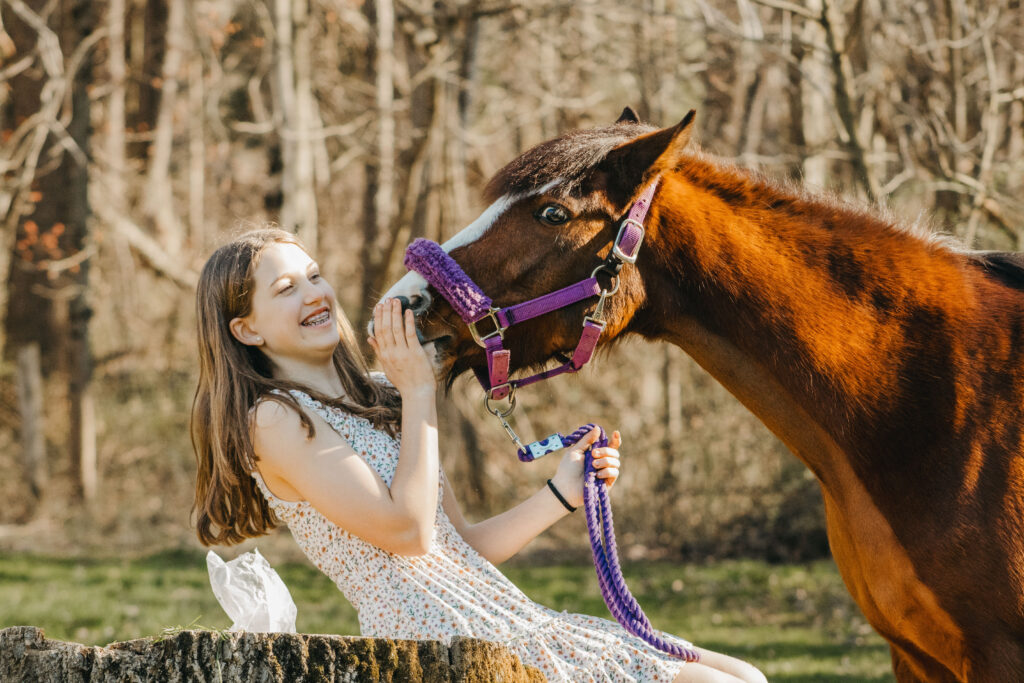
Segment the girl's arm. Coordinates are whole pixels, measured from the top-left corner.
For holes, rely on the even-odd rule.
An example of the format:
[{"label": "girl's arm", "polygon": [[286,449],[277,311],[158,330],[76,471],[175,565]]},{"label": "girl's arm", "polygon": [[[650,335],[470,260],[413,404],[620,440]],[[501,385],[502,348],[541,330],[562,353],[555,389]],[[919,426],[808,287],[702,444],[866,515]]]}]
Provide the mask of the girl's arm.
[{"label": "girl's arm", "polygon": [[390,489],[369,465],[315,412],[305,411],[315,426],[315,436],[310,439],[295,410],[273,400],[264,400],[257,407],[253,426],[254,446],[260,473],[272,491],[290,499],[306,500],[335,525],[390,553],[413,555],[425,553],[430,539],[425,522],[433,523],[433,513],[427,521],[410,502],[427,497],[426,492],[409,491],[409,485],[396,485],[404,468],[411,469],[422,460],[434,460],[436,469],[436,447],[421,445],[421,453],[413,453],[415,445],[403,443],[401,457]]},{"label": "girl's arm", "polygon": [[427,552],[433,534],[437,509],[440,466],[439,462],[436,405],[436,382],[434,372],[426,353],[417,338],[414,316],[411,310],[403,312],[399,300],[391,299],[374,306],[374,336],[368,339],[389,379],[398,390],[402,399],[402,440],[399,460],[390,488],[394,502],[409,518],[417,521],[417,548],[420,554]]},{"label": "girl's arm", "polygon": [[261,472],[269,485],[279,481],[343,529],[389,552],[408,555],[422,554],[428,551],[436,516],[439,469],[434,375],[425,354],[417,341],[411,313],[404,319],[397,301],[375,309],[375,337],[371,341],[388,376],[403,397],[402,444],[395,474],[389,488],[363,459],[318,415],[311,414],[317,433],[310,440],[295,411],[273,400],[263,401],[257,406],[253,430],[255,450]]},{"label": "girl's arm", "polygon": [[[450,483],[446,482],[442,503],[446,514],[466,541],[491,563],[497,565],[514,555],[537,536],[569,512],[546,486],[521,503],[503,513],[474,524],[466,522],[453,493]],[[598,433],[596,429],[589,433],[564,456],[552,481],[569,503],[575,507],[582,506],[582,474],[583,450],[597,439]],[[620,435],[614,431],[607,447],[596,451],[594,462],[598,477],[605,479],[611,487],[618,476]]]}]

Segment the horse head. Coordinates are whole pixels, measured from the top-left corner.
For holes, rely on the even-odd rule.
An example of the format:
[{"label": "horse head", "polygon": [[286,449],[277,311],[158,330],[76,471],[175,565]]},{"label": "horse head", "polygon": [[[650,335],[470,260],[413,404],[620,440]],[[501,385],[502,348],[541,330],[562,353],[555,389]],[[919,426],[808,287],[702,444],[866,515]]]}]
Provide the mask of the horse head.
[{"label": "horse head", "polygon": [[[694,112],[690,111],[678,125],[659,130],[642,124],[628,107],[614,124],[601,128],[571,132],[530,149],[498,172],[489,182],[484,193],[489,205],[475,220],[441,246],[499,308],[526,301],[589,277],[609,254],[623,218],[641,191],[662,169],[672,168],[690,139]],[[422,342],[433,345],[436,372],[450,383],[467,369],[485,366],[485,354],[445,298],[436,295],[423,277],[412,271],[389,289],[383,298],[400,297],[415,311]],[[571,352],[579,339],[582,320],[596,309],[596,296],[507,329],[504,346],[511,352],[511,370],[540,365]],[[602,345],[644,326],[649,289],[658,283],[645,280],[642,264],[657,249],[658,233],[653,214],[637,266],[624,267],[618,275],[618,292],[607,299],[602,312],[608,324],[601,336]],[[600,273],[601,287],[614,287],[611,276]]]}]

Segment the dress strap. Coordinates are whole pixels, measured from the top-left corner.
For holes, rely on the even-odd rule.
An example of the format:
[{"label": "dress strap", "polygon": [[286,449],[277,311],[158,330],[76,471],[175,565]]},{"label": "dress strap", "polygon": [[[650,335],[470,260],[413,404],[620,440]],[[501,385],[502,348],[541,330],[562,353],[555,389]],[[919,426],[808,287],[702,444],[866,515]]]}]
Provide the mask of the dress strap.
[{"label": "dress strap", "polygon": [[[303,391],[296,389],[290,389],[287,393],[293,398],[302,406],[311,410],[324,420],[336,431],[340,431],[341,420],[344,415],[344,411],[340,411],[332,410],[321,402],[314,399]],[[275,389],[270,393],[275,393],[279,395],[285,395],[285,391]]]}]

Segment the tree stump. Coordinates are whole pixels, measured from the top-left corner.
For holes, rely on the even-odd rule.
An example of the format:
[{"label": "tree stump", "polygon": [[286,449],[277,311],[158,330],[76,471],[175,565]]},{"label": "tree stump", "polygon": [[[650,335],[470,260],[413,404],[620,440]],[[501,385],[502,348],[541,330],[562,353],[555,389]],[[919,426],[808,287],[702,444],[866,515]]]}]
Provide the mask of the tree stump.
[{"label": "tree stump", "polygon": [[17,681],[21,683],[91,683],[216,681],[226,683],[272,683],[322,682],[369,683],[387,682],[462,683],[540,683],[546,680],[536,668],[524,666],[518,657],[502,645],[472,638],[454,637],[450,646],[438,641],[397,640],[329,635],[184,630],[162,638],[144,638],[97,647],[46,639],[42,629],[31,626],[15,626],[0,630],[0,681]]}]

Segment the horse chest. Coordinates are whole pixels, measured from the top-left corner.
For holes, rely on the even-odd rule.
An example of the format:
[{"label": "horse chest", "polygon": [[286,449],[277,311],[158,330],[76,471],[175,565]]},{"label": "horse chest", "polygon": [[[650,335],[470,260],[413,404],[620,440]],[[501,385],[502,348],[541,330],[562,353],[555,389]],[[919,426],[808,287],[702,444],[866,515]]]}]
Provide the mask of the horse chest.
[{"label": "horse chest", "polygon": [[833,555],[849,591],[873,627],[886,638],[920,681],[949,680],[950,674],[964,681],[964,635],[951,616],[941,607],[934,591],[919,578],[907,552],[898,541],[890,525],[852,472],[845,476],[838,496],[826,488],[824,492],[828,532]]}]

